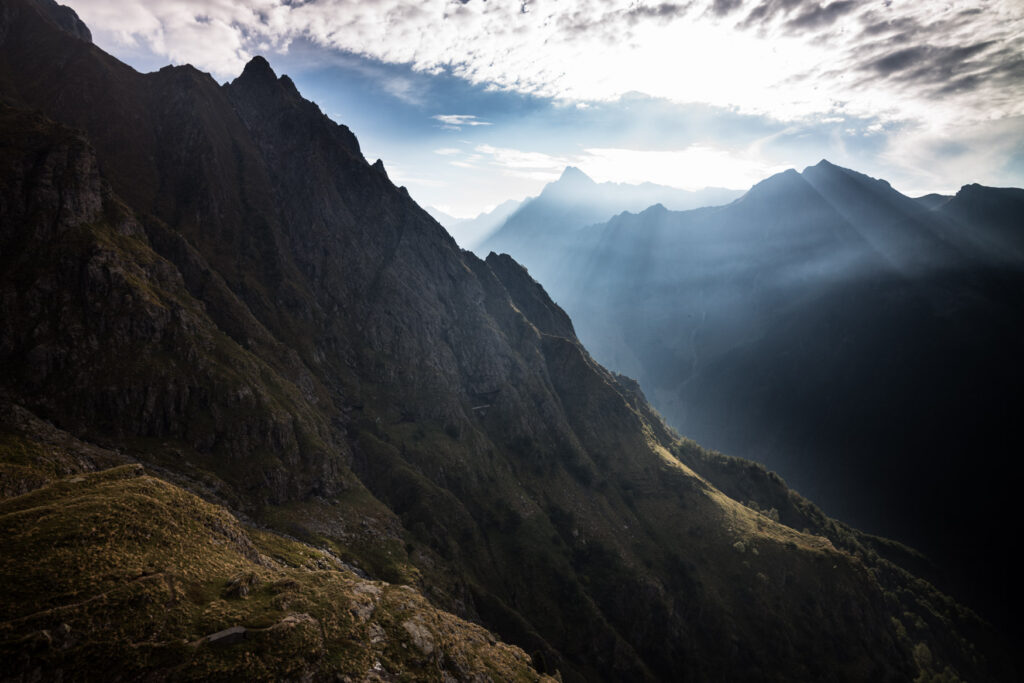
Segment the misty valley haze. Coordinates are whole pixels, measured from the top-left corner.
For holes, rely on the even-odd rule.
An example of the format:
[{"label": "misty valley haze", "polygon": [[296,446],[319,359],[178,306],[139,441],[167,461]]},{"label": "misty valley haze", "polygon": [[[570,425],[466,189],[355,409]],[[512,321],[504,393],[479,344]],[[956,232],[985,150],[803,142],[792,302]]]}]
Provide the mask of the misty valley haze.
[{"label": "misty valley haze", "polygon": [[[737,2],[682,7],[608,3],[574,15],[542,3],[265,3],[87,2],[90,25],[53,0],[4,0],[0,15],[0,680],[605,681],[1020,681],[1015,489],[1021,377],[1022,191],[978,186],[911,199],[883,182],[827,162],[780,173],[758,153],[776,135],[760,116],[733,110],[715,87],[680,120],[680,103],[652,103],[645,70],[630,68],[593,83],[575,61],[556,73],[544,67],[563,56],[636,67],[702,26],[756,55],[767,36],[794,38],[780,58],[819,54],[822,35],[850,30],[840,52],[867,64],[886,57],[893,27],[867,28],[890,9],[796,3],[762,10]],[[354,126],[302,95],[312,82],[351,86],[336,69],[402,77],[404,67],[424,80],[387,78],[353,107],[372,115],[402,155],[372,162]],[[423,188],[452,189],[438,158],[474,179],[459,191],[492,210],[447,230],[415,200]],[[964,55],[994,65],[970,87],[989,93],[1004,75],[1007,21],[947,11],[937,18],[990,38]],[[652,111],[673,122],[652,132],[691,140],[687,149],[572,145],[625,119],[642,135]],[[672,162],[700,158],[704,176],[764,178],[746,190],[661,183]],[[738,124],[757,126],[759,139],[740,159],[693,136]],[[653,159],[651,182],[593,181],[573,160],[635,173]],[[199,62],[139,71],[92,41],[112,41],[138,65],[156,55]],[[434,108],[440,90],[508,116]],[[897,110],[909,116],[937,78],[920,75]],[[757,78],[761,101],[779,107],[796,89]],[[551,126],[531,150],[505,146],[540,119]],[[896,7],[907,31],[930,18]],[[1005,97],[993,102],[991,121],[1013,115]],[[911,60],[888,59],[884,75],[895,79]],[[293,80],[277,64],[311,59]],[[626,25],[621,48],[599,36]],[[541,100],[556,85],[578,99]],[[951,94],[947,111],[974,111]],[[404,106],[376,106],[381,90]],[[827,76],[803,73],[804,83],[830,84]],[[628,80],[649,93],[619,93]],[[943,65],[942,50],[917,61]],[[431,212],[450,223],[445,202]]]},{"label": "misty valley haze", "polygon": [[[609,194],[574,170],[511,216],[478,250],[507,251],[529,268],[573,318],[577,333],[599,362],[637,379],[654,406],[679,431],[706,446],[763,462],[831,514],[876,533],[895,537],[924,550],[965,587],[975,587],[976,597],[1011,618],[1005,597],[1016,592],[1016,576],[997,562],[999,539],[1021,531],[1012,486],[1002,475],[1016,476],[1024,364],[1019,352],[1024,342],[1024,190],[966,186],[954,196],[908,199],[883,182],[823,161],[798,173],[792,170],[766,179],[729,205],[675,213],[660,205],[594,222]],[[971,452],[992,466],[965,470],[962,457]],[[951,504],[957,500],[986,502],[981,508]],[[991,516],[1006,521],[990,527]]]}]

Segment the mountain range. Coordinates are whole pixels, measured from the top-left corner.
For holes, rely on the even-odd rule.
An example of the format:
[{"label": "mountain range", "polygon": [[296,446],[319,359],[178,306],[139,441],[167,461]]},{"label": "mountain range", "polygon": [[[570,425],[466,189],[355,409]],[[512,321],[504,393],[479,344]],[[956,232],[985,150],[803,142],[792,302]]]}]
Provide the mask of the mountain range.
[{"label": "mountain range", "polygon": [[489,211],[484,212],[472,218],[456,218],[432,207],[424,207],[433,218],[443,225],[462,248],[472,250],[504,223],[506,219],[516,211],[528,199],[523,201],[509,200],[503,202]]},{"label": "mountain range", "polygon": [[[1014,506],[1014,480],[1020,474],[1017,417],[1024,408],[1019,388],[1024,380],[1024,222],[1024,190],[965,186],[954,196],[905,197],[884,182],[824,161],[799,173],[793,170],[768,178],[729,205],[675,213],[659,205],[547,239],[545,231],[523,230],[517,243],[511,221],[500,230],[507,251],[525,264],[572,317],[581,338],[599,362],[636,378],[667,422],[706,446],[762,462],[831,513],[857,526],[913,544],[935,559],[943,574],[1012,628],[1021,594],[1012,568],[1001,559],[1000,540],[1022,532]],[[965,502],[985,500],[980,508]]]},{"label": "mountain range", "polygon": [[528,199],[472,248],[478,255],[491,252],[515,254],[517,259],[531,267],[541,268],[544,272],[558,268],[556,255],[573,243],[577,231],[590,225],[604,222],[624,211],[639,211],[656,204],[682,210],[728,203],[741,195],[741,191],[719,188],[690,191],[649,183],[636,185],[610,182],[597,183],[578,168],[569,166],[557,181],[546,186],[538,197]]},{"label": "mountain range", "polygon": [[351,130],[330,120],[259,56],[226,85],[187,65],[141,74],[98,49],[73,13],[49,0],[5,0],[0,13],[0,652],[3,680],[593,680],[905,680],[941,676],[975,680],[1015,680],[1012,650],[997,630],[913,573],[923,561],[915,551],[832,520],[759,465],[707,451],[665,426],[633,381],[597,364],[576,337],[572,321],[515,259],[470,254],[388,177],[382,162],[367,163]]},{"label": "mountain range", "polygon": [[692,191],[651,183],[633,184],[608,182],[597,183],[577,167],[566,167],[557,182],[548,185],[539,197],[529,197],[521,201],[507,200],[491,210],[469,219],[458,219],[432,207],[426,207],[431,216],[444,226],[463,248],[482,254],[507,251],[505,247],[514,245],[518,248],[529,242],[529,235],[535,231],[540,241],[547,241],[594,223],[602,222],[623,211],[638,211],[657,203],[679,210],[727,203],[741,195],[741,191],[722,188],[708,188]]}]

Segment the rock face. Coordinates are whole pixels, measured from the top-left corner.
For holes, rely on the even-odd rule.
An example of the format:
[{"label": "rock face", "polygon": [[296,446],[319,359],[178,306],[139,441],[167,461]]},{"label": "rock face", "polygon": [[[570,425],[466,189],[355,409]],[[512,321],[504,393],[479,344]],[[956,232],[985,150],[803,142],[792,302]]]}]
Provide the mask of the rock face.
[{"label": "rock face", "polygon": [[[340,563],[407,588],[365,583],[353,588],[353,619],[374,620],[380,605],[420,591],[436,606],[481,623],[530,654],[535,669],[574,680],[901,680],[941,672],[984,678],[1007,674],[996,638],[977,619],[894,564],[910,554],[837,525],[755,466],[710,455],[671,432],[650,408],[635,383],[598,366],[576,339],[569,319],[515,261],[463,252],[438,224],[362,157],[352,132],[330,121],[259,57],[225,87],[188,66],[141,75],[82,41],[70,38],[35,1],[11,0],[0,18],[2,89],[0,243],[0,375],[6,414],[0,455],[22,491],[54,480],[17,474],[45,462],[48,429],[112,459],[129,458],[254,522],[324,548]],[[368,676],[474,677],[494,658],[493,677],[534,676],[512,649],[487,651],[482,630],[469,635],[410,596],[407,612],[389,608],[386,622],[368,624],[357,637],[385,653],[397,636],[418,659],[358,660]],[[245,627],[243,643],[200,652],[220,670],[252,675],[238,651],[257,627],[273,642],[299,634],[326,663],[332,659],[333,617],[310,598],[300,610],[278,606],[280,622],[202,619],[203,632],[163,623],[144,637],[160,642]],[[124,643],[118,634],[106,632],[56,658],[27,654],[18,671],[52,677],[72,665],[96,666]],[[252,601],[279,581],[258,568],[259,554],[209,573],[221,600]],[[18,625],[52,633],[29,596],[2,609],[6,648],[30,634]],[[270,678],[318,676],[271,658],[256,673]],[[122,483],[130,495],[182,497],[147,477],[143,492]],[[2,556],[26,562],[27,546],[5,535]],[[56,605],[97,588],[84,581],[47,600]],[[156,512],[138,517],[142,536],[167,522]],[[124,666],[128,677],[159,663],[155,659]],[[261,547],[231,530],[232,548]],[[177,571],[174,558],[156,556],[156,569]],[[199,553],[217,563],[216,538]],[[135,602],[114,605],[134,620]],[[13,520],[26,498],[9,500]]]}]

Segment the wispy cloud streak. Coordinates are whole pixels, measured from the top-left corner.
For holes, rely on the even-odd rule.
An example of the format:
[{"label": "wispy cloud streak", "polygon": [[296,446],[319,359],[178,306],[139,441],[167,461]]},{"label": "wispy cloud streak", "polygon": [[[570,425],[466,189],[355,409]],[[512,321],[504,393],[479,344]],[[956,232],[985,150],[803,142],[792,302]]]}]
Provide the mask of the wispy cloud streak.
[{"label": "wispy cloud streak", "polygon": [[442,124],[442,128],[458,131],[463,127],[490,126],[491,122],[485,121],[480,119],[474,115],[450,115],[434,115],[432,118]]}]

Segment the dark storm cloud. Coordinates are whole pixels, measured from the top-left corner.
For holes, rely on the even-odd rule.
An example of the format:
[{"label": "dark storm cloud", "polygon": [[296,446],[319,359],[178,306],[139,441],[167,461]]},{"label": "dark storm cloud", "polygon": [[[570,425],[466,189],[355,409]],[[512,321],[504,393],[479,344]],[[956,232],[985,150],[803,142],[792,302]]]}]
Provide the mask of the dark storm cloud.
[{"label": "dark storm cloud", "polygon": [[1024,76],[1024,57],[1012,47],[1000,47],[996,41],[985,41],[959,46],[937,46],[924,43],[926,39],[919,38],[909,47],[898,47],[910,43],[910,36],[900,34],[888,40],[863,46],[856,68],[861,75],[857,82],[860,87],[868,87],[880,78],[893,82],[928,99],[943,100],[952,97],[976,97],[984,92],[991,107],[1001,104],[995,100],[1009,101],[1020,97]]},{"label": "dark storm cloud", "polygon": [[922,23],[917,17],[892,17],[889,12],[881,12],[871,9],[860,14],[859,19],[862,26],[860,34],[865,40],[865,46],[882,36],[890,35],[892,40],[900,42],[905,45],[912,41],[917,44],[926,45],[944,42],[946,37],[965,30],[970,31],[983,16],[984,12],[979,9],[963,10],[952,16]]},{"label": "dark storm cloud", "polygon": [[628,21],[643,18],[674,19],[687,13],[693,3],[687,3],[663,3],[652,6],[638,6],[630,9],[625,15]]},{"label": "dark storm cloud", "polygon": [[922,63],[926,59],[931,48],[924,46],[916,46],[902,49],[877,59],[865,66],[883,76],[887,77],[909,68],[914,65]]},{"label": "dark storm cloud", "polygon": [[971,38],[979,35],[978,27],[991,22],[991,15],[977,8],[943,14],[938,17],[921,12],[914,16],[893,17],[889,10],[875,6],[861,13],[857,18],[860,25],[859,38],[855,38],[849,49],[848,70],[861,76],[855,80],[865,87],[880,79],[901,84],[902,88],[915,89],[926,98],[970,97],[975,94],[986,93],[995,94],[997,99],[1019,97],[1024,83],[1020,42]]},{"label": "dark storm cloud", "polygon": [[943,81],[955,77],[961,72],[973,66],[970,62],[972,58],[984,52],[993,45],[992,40],[972,45],[956,47],[935,47],[928,45],[921,45],[900,49],[873,60],[863,67],[883,77],[911,81],[930,82]]},{"label": "dark storm cloud", "polygon": [[950,81],[935,91],[935,95],[940,96],[950,95],[972,90],[978,87],[979,84],[983,82],[983,77],[977,74],[970,74]]},{"label": "dark storm cloud", "polygon": [[974,72],[956,78],[933,93],[939,95],[973,91],[985,85],[994,91],[1004,93],[1009,97],[1021,97],[1022,84],[1024,84],[1024,57],[1010,49],[1004,49],[987,54],[984,65],[978,65]]},{"label": "dark storm cloud", "polygon": [[685,16],[693,6],[695,2],[666,2],[653,5],[635,5],[626,10],[600,14],[588,9],[565,13],[558,18],[558,28],[572,38],[587,36],[597,36],[612,44],[622,41],[624,28],[634,26],[642,21],[669,22]]},{"label": "dark storm cloud", "polygon": [[806,0],[764,0],[752,9],[738,26],[743,29],[764,28],[779,21],[784,21],[783,27],[786,32],[798,34],[830,26],[840,18],[852,12],[861,4],[858,0],[839,0],[824,4]]},{"label": "dark storm cloud", "polygon": [[[994,75],[994,80],[999,84],[1019,90],[1024,82],[1024,56],[1018,53],[1014,53],[1001,64],[997,74]],[[1007,51],[1000,54],[1005,54],[1009,51]]]},{"label": "dark storm cloud", "polygon": [[743,4],[743,0],[713,0],[710,11],[717,16],[722,17],[732,12],[737,9]]}]

